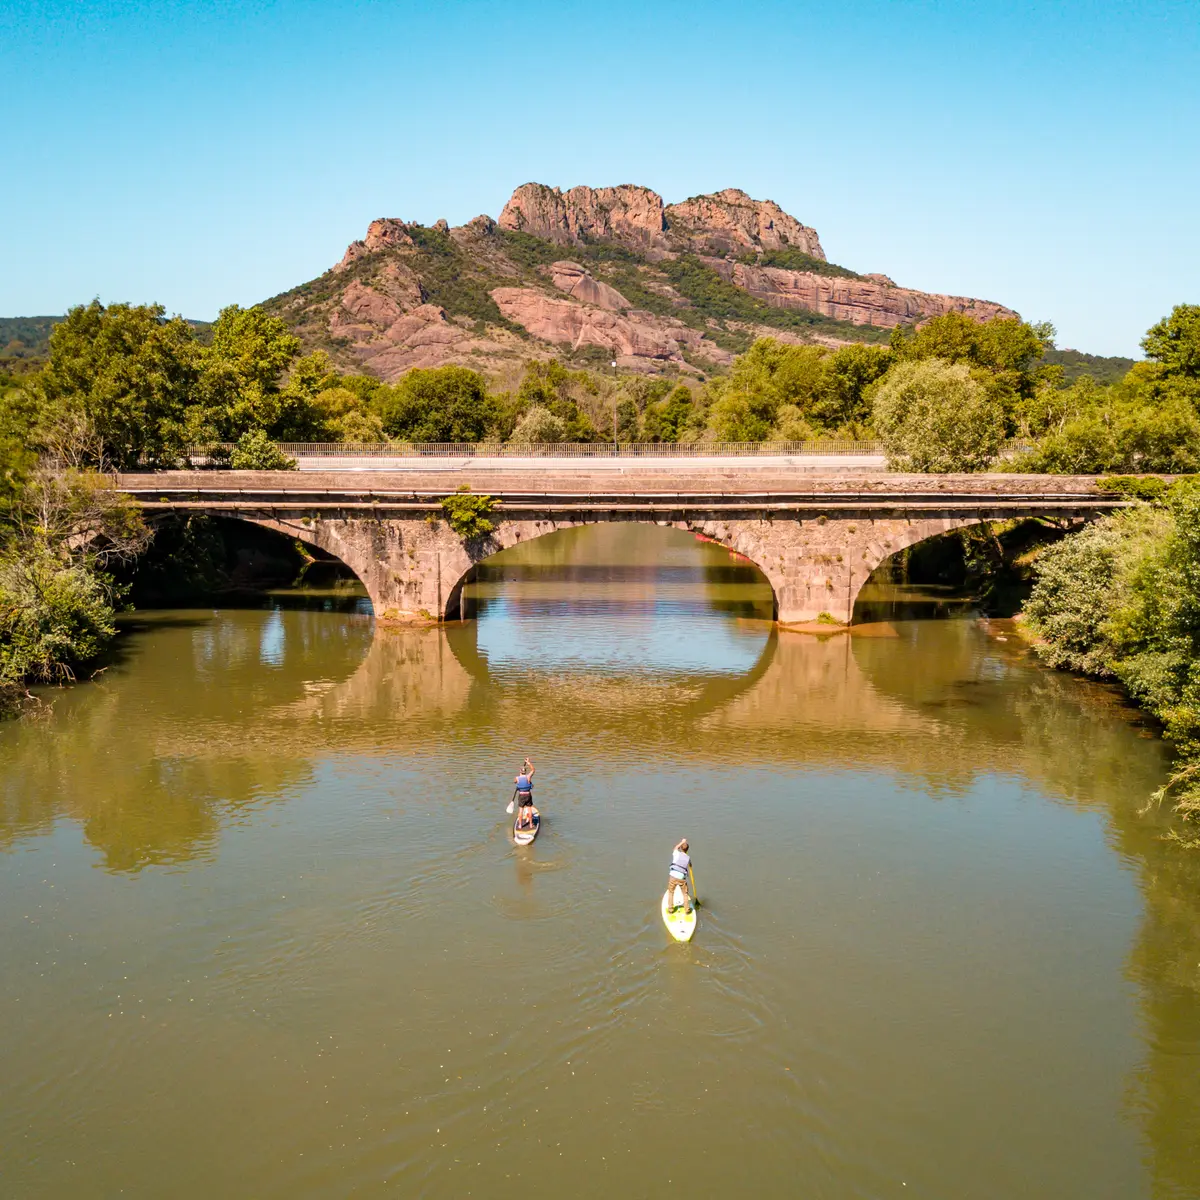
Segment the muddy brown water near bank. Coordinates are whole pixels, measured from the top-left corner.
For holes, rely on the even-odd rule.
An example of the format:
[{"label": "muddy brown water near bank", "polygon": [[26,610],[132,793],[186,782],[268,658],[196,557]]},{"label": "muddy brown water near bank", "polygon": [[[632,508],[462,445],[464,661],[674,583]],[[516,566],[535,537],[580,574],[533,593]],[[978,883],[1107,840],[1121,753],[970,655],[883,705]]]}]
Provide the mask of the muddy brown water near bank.
[{"label": "muddy brown water near bank", "polygon": [[[1143,807],[1167,767],[1163,747],[1111,691],[1039,669],[1019,643],[993,639],[972,619],[913,620],[914,608],[880,612],[890,636],[817,638],[774,631],[761,582],[722,551],[672,531],[606,526],[543,539],[494,562],[473,587],[474,623],[379,633],[341,590],[314,609],[198,610],[135,614],[114,665],[94,683],[57,694],[48,717],[0,727],[0,1064],[0,1190],[16,1196],[641,1196],[678,1183],[694,1196],[1179,1197],[1199,1194],[1200,862],[1160,840],[1171,818]],[[669,944],[657,911],[668,853],[680,835],[692,838],[703,910],[693,944]],[[529,851],[511,846],[504,809],[522,754],[533,756],[545,831]]]}]

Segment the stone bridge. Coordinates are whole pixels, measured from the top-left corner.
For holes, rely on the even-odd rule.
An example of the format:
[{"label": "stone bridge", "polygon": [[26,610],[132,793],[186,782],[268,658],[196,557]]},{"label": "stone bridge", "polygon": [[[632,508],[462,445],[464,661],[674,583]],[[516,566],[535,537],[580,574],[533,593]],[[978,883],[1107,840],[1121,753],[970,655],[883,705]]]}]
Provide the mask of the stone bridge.
[{"label": "stone bridge", "polygon": [[[751,560],[773,586],[777,620],[788,625],[830,618],[849,624],[860,588],[886,558],[923,540],[965,526],[1020,517],[1084,520],[1127,503],[1120,497],[1100,490],[1094,477],[999,474],[953,475],[815,475],[782,469],[672,465],[671,469],[566,469],[549,463],[530,469],[455,466],[453,470],[420,467],[398,472],[166,472],[117,476],[117,486],[135,496],[148,511],[197,511],[251,521],[320,548],[344,562],[365,585],[377,616],[386,619],[449,619],[459,617],[462,587],[472,579],[477,564],[499,550],[564,528],[602,522],[643,522],[702,533]],[[493,534],[466,542],[444,520],[440,500],[464,484],[496,499]]]}]

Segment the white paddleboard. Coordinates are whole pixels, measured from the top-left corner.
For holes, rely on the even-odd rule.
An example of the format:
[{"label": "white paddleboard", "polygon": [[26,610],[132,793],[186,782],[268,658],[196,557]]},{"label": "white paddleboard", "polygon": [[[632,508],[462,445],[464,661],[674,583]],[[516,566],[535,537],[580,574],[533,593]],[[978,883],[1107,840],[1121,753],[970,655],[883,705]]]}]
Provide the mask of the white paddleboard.
[{"label": "white paddleboard", "polygon": [[[661,905],[663,921],[674,940],[681,942],[690,941],[696,929],[697,919],[695,906],[689,914],[682,905],[683,895],[681,889],[673,888],[664,892]],[[671,908],[673,899],[671,892],[680,903],[672,912]]]},{"label": "white paddleboard", "polygon": [[528,845],[535,841],[540,830],[540,812],[534,807],[533,812],[533,823],[532,828],[518,829],[516,819],[514,823],[513,834],[514,842],[518,845]]}]

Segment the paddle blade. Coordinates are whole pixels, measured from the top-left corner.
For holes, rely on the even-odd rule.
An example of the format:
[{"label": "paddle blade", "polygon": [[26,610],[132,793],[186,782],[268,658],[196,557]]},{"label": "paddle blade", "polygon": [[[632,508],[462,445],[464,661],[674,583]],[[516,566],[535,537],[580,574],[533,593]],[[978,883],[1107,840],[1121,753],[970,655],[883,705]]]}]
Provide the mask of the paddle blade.
[{"label": "paddle blade", "polygon": [[511,815],[514,811],[514,802],[510,801],[506,809],[506,813]]}]

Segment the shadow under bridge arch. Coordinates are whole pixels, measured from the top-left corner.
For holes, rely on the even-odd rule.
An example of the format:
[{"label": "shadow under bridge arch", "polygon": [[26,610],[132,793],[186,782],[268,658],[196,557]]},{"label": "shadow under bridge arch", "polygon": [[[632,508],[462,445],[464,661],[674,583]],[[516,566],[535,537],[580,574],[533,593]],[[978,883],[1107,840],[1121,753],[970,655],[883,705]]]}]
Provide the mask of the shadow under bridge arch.
[{"label": "shadow under bridge arch", "polygon": [[236,518],[223,518],[269,530],[302,547],[316,561],[304,570],[304,578],[313,582],[324,574],[324,567],[334,567],[349,573],[363,589],[373,614],[377,611],[377,597],[371,586],[371,562],[364,557],[360,543],[343,535],[339,522],[323,521],[305,521],[301,518],[254,516],[240,516]]},{"label": "shadow under bridge arch", "polygon": [[854,595],[851,623],[946,616],[976,604],[989,593],[1003,605],[1018,607],[1029,586],[1012,569],[1021,556],[1058,539],[1095,517],[1074,515],[1065,518],[1024,516],[1006,520],[973,515],[927,521],[915,521],[892,533],[872,565],[865,555],[869,567]]},{"label": "shadow under bridge arch", "polygon": [[594,516],[584,521],[560,520],[498,521],[492,535],[465,545],[469,559],[446,590],[442,616],[448,620],[476,618],[489,602],[496,602],[500,585],[518,585],[507,601],[535,603],[540,589],[575,584],[574,595],[560,594],[556,603],[588,604],[588,588],[623,588],[628,596],[683,601],[683,592],[691,590],[693,602],[733,616],[773,621],[777,614],[776,592],[769,576],[739,544],[741,538],[707,520],[635,520],[623,514],[609,518]]}]

